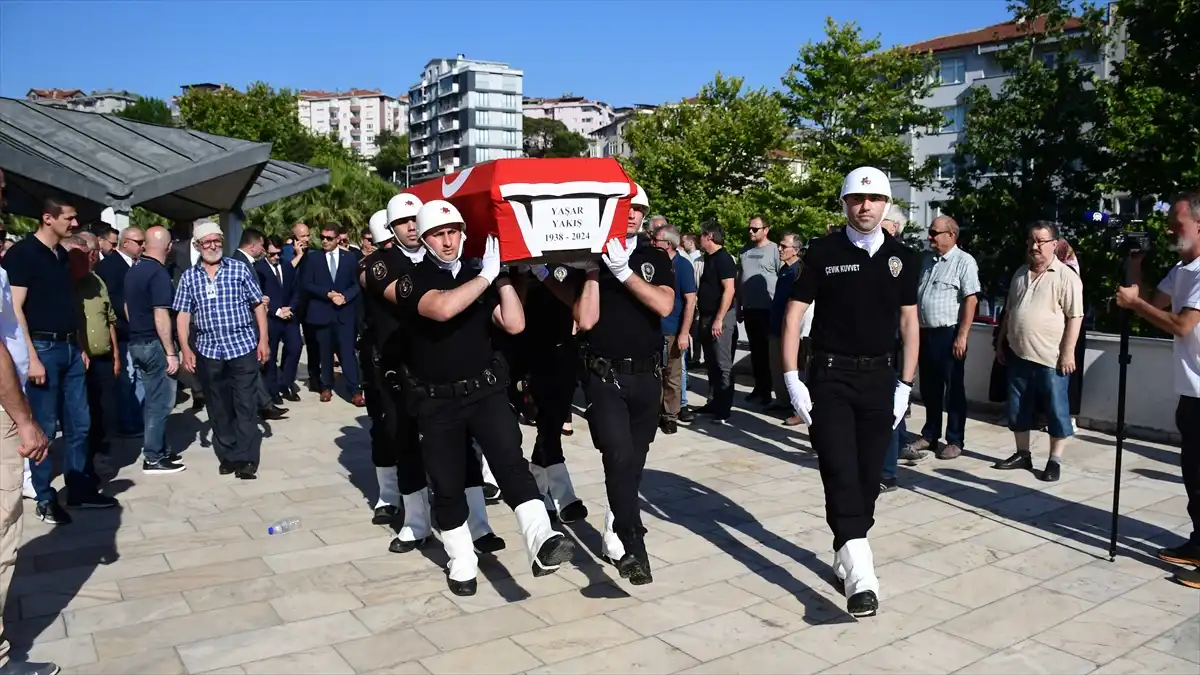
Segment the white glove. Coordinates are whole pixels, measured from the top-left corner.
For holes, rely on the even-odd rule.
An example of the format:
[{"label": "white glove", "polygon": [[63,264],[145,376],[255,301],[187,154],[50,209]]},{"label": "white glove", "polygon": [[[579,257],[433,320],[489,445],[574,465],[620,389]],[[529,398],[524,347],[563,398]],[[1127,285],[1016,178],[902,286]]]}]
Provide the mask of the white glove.
[{"label": "white glove", "polygon": [[492,235],[488,235],[485,244],[485,251],[481,261],[481,270],[479,276],[485,279],[491,285],[499,275],[501,267],[498,240]]},{"label": "white glove", "polygon": [[893,407],[894,419],[893,429],[896,429],[905,416],[909,402],[912,387],[902,382],[897,382],[894,397],[894,403]]},{"label": "white glove", "polygon": [[805,384],[799,378],[798,371],[789,371],[784,373],[783,377],[792,407],[796,414],[801,417],[806,425],[812,425],[811,412],[813,405],[809,391]]},{"label": "white glove", "polygon": [[634,273],[629,268],[629,260],[630,252],[626,249],[623,241],[618,238],[612,238],[607,245],[607,252],[602,256],[603,260],[610,270],[613,275],[619,282],[623,283]]},{"label": "white glove", "polygon": [[542,264],[537,264],[529,267],[538,280],[544,282],[550,273],[546,265]]}]

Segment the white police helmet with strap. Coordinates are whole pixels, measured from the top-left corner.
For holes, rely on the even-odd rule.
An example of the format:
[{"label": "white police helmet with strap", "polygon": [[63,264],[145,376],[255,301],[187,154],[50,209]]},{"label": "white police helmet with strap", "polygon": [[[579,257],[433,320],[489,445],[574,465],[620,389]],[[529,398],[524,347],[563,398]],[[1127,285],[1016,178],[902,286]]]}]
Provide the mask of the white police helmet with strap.
[{"label": "white police helmet with strap", "polygon": [[387,221],[390,224],[400,220],[416,217],[418,212],[422,205],[422,201],[414,195],[407,193],[401,193],[394,196],[388,201],[386,209]]},{"label": "white police helmet with strap", "polygon": [[[892,198],[890,180],[882,171],[874,167],[865,166],[854,169],[845,176],[842,187],[840,196],[847,219],[853,221],[848,207],[845,203],[845,198],[849,195],[874,195],[883,196],[887,202],[891,202]],[[874,225],[871,230],[882,222],[883,215]]]},{"label": "white police helmet with strap", "polygon": [[448,225],[455,225],[464,231],[461,239],[460,248],[454,260],[460,259],[466,239],[465,223],[458,209],[448,201],[440,200],[431,200],[420,207],[416,215],[416,228],[418,236],[425,247],[436,256],[437,252],[425,240],[426,234]]},{"label": "white police helmet with strap", "polygon": [[368,228],[374,244],[377,246],[382,244],[386,241],[394,239],[395,235],[389,223],[387,209],[376,211],[370,218],[368,224]]},{"label": "white police helmet with strap", "polygon": [[636,208],[640,208],[644,213],[649,211],[650,207],[647,194],[641,186],[635,183],[636,191],[634,195],[631,199],[631,207]]}]

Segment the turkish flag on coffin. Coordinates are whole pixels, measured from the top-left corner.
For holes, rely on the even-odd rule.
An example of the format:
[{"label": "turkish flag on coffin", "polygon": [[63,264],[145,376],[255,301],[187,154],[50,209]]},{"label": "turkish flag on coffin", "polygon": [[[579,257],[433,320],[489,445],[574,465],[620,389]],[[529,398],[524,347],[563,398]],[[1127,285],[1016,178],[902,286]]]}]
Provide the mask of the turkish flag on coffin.
[{"label": "turkish flag on coffin", "polygon": [[487,234],[495,234],[499,241],[502,261],[506,263],[564,262],[592,257],[602,252],[608,239],[625,237],[631,199],[637,188],[618,162],[611,158],[516,158],[496,160],[472,166],[460,172],[417,184],[407,190],[425,202],[439,198],[451,202],[460,212],[466,222],[465,258],[481,256]]}]

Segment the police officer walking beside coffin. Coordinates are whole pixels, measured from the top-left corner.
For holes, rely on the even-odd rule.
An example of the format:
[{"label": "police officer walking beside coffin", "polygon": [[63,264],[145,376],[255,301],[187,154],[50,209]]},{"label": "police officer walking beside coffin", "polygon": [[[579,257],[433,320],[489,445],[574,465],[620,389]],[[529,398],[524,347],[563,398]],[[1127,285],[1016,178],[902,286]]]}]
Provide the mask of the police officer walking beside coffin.
[{"label": "police officer walking beside coffin", "polygon": [[673,269],[667,253],[638,238],[646,211],[647,197],[639,185],[630,210],[625,240],[613,239],[607,243],[603,269],[593,262],[586,266],[586,278],[574,311],[581,333],[581,378],[588,405],[586,414],[594,443],[602,455],[609,508],[605,520],[603,554],[616,563],[620,575],[635,585],[649,584],[652,579],[640,513],[639,486],[649,448],[657,432],[662,391],[661,379],[663,334],[660,321],[671,313],[675,298]]},{"label": "police officer walking beside coffin", "polygon": [[[827,521],[834,535],[834,573],[844,585],[848,612],[857,617],[875,615],[879,600],[879,584],[867,535],[873,523],[874,505],[879,493],[884,459],[893,431],[906,412],[917,362],[919,329],[917,311],[918,262],[916,254],[883,231],[881,224],[892,197],[888,178],[877,168],[863,166],[847,174],[840,194],[849,226],[812,242],[791,295],[784,326],[782,355],[789,397],[797,413],[809,426],[812,447],[816,451],[825,492]],[[805,386],[797,373],[802,318],[812,303],[818,299],[824,309],[813,318],[812,354]],[[893,347],[898,326],[903,344],[902,372],[898,380],[893,367]]]},{"label": "police officer walking beside coffin", "polygon": [[552,529],[547,511],[521,450],[521,431],[505,394],[507,367],[492,347],[490,334],[494,326],[514,335],[524,329],[524,315],[519,299],[508,278],[502,277],[498,241],[489,235],[481,265],[465,265],[460,259],[466,237],[464,220],[452,203],[435,199],[421,207],[416,218],[418,235],[429,252],[422,262],[386,286],[385,297],[399,305],[408,323],[408,381],[405,386],[410,395],[421,436],[422,457],[434,491],[434,511],[448,558],[449,590],[458,596],[475,594],[478,560],[468,521],[468,505],[464,493],[469,450],[468,434],[478,441],[494,472],[506,502],[514,511],[535,577],[553,573],[573,554],[574,542]]}]

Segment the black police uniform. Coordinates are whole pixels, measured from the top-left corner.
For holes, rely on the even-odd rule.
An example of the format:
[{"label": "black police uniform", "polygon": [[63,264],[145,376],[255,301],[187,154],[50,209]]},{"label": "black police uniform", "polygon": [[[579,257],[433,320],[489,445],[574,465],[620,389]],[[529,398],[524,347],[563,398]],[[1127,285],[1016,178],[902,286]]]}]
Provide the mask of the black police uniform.
[{"label": "black police uniform", "polygon": [[[492,348],[492,315],[500,300],[496,287],[491,284],[475,302],[447,321],[438,321],[419,315],[418,306],[426,292],[455,289],[474,280],[481,273],[477,265],[462,265],[456,276],[427,257],[396,282],[396,298],[411,324],[408,336],[407,389],[421,436],[422,457],[434,494],[434,519],[443,535],[466,524],[469,508],[464,494],[466,473],[473,451],[468,440],[473,437],[479,444],[500,487],[504,500],[515,512],[534,561],[534,575],[551,573],[570,556],[574,543],[552,532],[536,483],[521,452],[522,434],[505,392],[509,372],[502,356]],[[451,590],[458,594],[474,593],[474,580],[468,588],[451,578]],[[536,541],[526,531],[544,527],[554,538]],[[524,513],[528,517],[540,516],[533,525],[522,522]]]},{"label": "black police uniform", "polygon": [[899,307],[916,305],[920,266],[916,254],[886,233],[874,256],[852,243],[845,232],[834,232],[812,242],[790,299],[806,303],[819,302],[821,310],[814,315],[811,332],[812,352],[806,380],[813,401],[810,441],[819,458],[819,468],[825,491],[827,521],[833,533],[835,551],[841,550],[848,540],[864,539],[874,522],[873,516],[885,457],[893,431],[893,406],[897,380],[893,347],[899,324]]},{"label": "black police uniform", "polygon": [[[635,584],[649,583],[652,579],[643,538],[645,531],[640,515],[639,486],[648,451],[657,431],[662,392],[661,377],[663,335],[660,316],[641,301],[601,263],[599,273],[599,315],[596,325],[580,336],[581,382],[588,404],[586,415],[594,445],[601,451],[609,506],[613,520],[612,528],[625,550],[624,557],[617,561],[619,570]],[[666,251],[642,243],[629,254],[629,269],[649,284],[674,288],[674,272]]]}]

